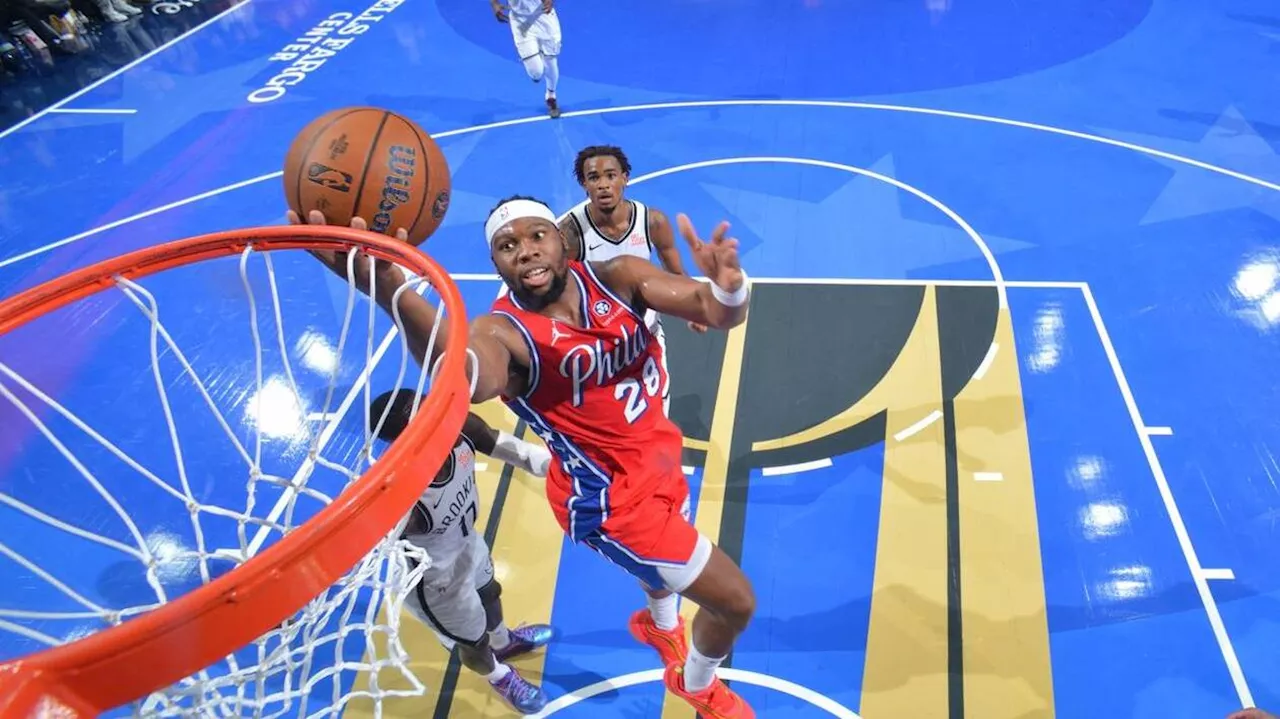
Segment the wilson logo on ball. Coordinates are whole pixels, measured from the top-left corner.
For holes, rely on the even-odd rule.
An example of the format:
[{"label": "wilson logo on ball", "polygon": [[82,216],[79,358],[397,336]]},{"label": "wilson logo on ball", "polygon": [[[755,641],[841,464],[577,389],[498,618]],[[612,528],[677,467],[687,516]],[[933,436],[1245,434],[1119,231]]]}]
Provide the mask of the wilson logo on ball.
[{"label": "wilson logo on ball", "polygon": [[351,183],[353,178],[351,174],[327,166],[319,163],[312,163],[308,168],[308,181],[341,192],[349,192]]},{"label": "wilson logo on ball", "polygon": [[387,164],[388,172],[385,178],[381,197],[378,207],[378,213],[374,216],[371,229],[376,232],[385,232],[390,226],[392,219],[392,213],[397,207],[410,199],[409,187],[415,173],[416,151],[410,147],[396,145],[389,148]]}]

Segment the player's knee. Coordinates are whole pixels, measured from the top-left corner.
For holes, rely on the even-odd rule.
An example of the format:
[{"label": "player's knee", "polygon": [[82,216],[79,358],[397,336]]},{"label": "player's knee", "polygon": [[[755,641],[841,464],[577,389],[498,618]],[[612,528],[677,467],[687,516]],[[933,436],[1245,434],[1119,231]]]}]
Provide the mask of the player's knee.
[{"label": "player's knee", "polygon": [[530,57],[522,59],[522,63],[529,77],[536,82],[541,80],[545,72],[545,66],[541,55],[536,54]]},{"label": "player's knee", "polygon": [[493,654],[486,634],[480,641],[473,643],[460,642],[456,644],[459,658],[463,665],[474,671],[483,675],[493,671]]},{"label": "player's knee", "polygon": [[756,599],[752,585],[744,573],[734,564],[731,569],[722,573],[720,577],[720,587],[716,610],[721,620],[740,633],[746,629],[756,611]]},{"label": "player's knee", "polygon": [[719,612],[721,619],[731,626],[739,634],[747,628],[756,610],[756,599],[751,585],[743,580],[727,592]]},{"label": "player's knee", "polygon": [[472,640],[468,640],[459,638],[455,640],[456,645],[459,649],[460,653],[472,655],[479,657],[486,656],[490,651],[490,640],[487,632],[482,634],[478,639]]}]

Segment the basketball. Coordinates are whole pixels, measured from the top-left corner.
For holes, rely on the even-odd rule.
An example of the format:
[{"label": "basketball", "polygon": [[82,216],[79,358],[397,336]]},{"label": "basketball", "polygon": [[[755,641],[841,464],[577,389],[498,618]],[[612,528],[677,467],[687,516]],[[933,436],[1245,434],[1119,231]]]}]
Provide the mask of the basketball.
[{"label": "basketball", "polygon": [[416,246],[425,241],[441,223],[449,206],[451,182],[446,159],[433,139],[413,121],[390,111],[366,106],[334,110],[312,121],[294,138],[285,160],[283,179],[287,203],[305,221],[310,210],[321,210],[330,224],[347,226],[353,217],[365,218],[371,231],[392,235],[401,227],[408,231],[409,241]]}]

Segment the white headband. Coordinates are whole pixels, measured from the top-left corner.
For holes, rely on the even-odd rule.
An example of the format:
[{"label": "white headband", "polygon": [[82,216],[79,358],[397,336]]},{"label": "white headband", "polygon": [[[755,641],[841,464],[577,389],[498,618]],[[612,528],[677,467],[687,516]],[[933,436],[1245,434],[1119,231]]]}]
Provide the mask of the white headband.
[{"label": "white headband", "polygon": [[554,214],[547,206],[535,201],[518,199],[509,201],[501,205],[492,212],[485,224],[485,233],[487,244],[491,246],[495,234],[506,224],[517,219],[526,218],[539,218],[555,224],[557,219]]}]

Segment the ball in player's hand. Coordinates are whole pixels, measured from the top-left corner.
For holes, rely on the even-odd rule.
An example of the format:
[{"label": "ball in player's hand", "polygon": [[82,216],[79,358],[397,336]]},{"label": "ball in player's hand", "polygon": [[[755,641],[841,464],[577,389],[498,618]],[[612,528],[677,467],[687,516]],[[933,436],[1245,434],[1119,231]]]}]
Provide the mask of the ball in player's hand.
[{"label": "ball in player's hand", "polygon": [[312,211],[320,211],[329,224],[349,226],[354,218],[364,219],[369,230],[394,236],[400,228],[405,230],[408,242],[419,246],[440,226],[449,206],[451,182],[447,161],[435,141],[413,121],[390,111],[365,106],[334,110],[312,121],[295,137],[286,157],[283,178],[286,200],[291,210],[300,218],[309,218]]}]

